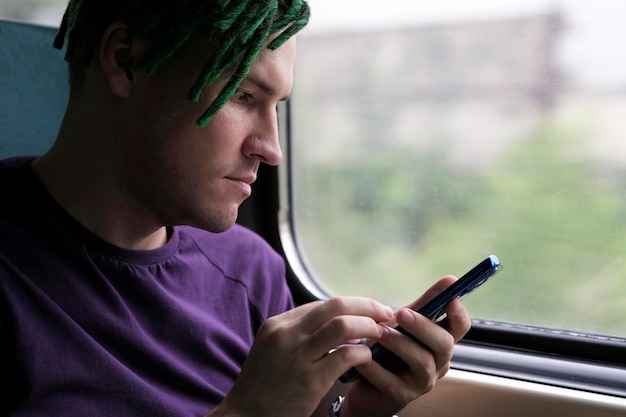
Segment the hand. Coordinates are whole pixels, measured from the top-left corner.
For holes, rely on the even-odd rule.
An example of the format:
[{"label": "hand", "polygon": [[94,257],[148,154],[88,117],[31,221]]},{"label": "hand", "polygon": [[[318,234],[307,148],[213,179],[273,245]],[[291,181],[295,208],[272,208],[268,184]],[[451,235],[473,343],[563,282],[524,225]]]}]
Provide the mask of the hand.
[{"label": "hand", "polygon": [[368,346],[341,346],[348,340],[366,338],[377,340],[389,332],[389,327],[377,323],[389,321],[393,318],[392,310],[372,300],[346,297],[310,303],[269,319],[260,329],[241,373],[235,384],[224,400],[209,416],[238,416],[309,417],[320,401],[333,385],[342,372],[351,367],[371,363],[371,355]]},{"label": "hand", "polygon": [[[373,361],[366,365],[356,368],[363,377],[351,384],[342,411],[342,417],[356,416],[361,417],[367,416],[388,417],[402,409],[410,402],[432,389],[438,380],[446,374],[449,368],[454,346],[467,332],[471,325],[470,317],[460,301],[454,299],[446,308],[447,318],[443,327],[439,325],[409,308],[398,309],[395,317],[398,324],[414,336],[421,344],[415,342],[406,336],[394,330],[386,333],[377,341],[402,359],[408,366],[407,370],[396,375],[381,367],[377,362]],[[409,307],[419,308],[454,282],[456,277],[447,276],[438,281]],[[394,328],[396,323],[390,323]]]}]

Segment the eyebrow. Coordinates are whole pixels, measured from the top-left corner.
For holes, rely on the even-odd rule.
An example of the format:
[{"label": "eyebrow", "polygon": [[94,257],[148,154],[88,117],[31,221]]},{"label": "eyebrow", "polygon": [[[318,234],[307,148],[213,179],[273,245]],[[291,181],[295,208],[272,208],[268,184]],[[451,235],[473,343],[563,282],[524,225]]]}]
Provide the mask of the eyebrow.
[{"label": "eyebrow", "polygon": [[[253,84],[258,88],[263,91],[264,94],[271,96],[277,95],[277,90],[272,87],[262,80],[252,74],[248,74],[245,80]],[[285,101],[290,98],[291,94],[287,94],[289,95],[283,97],[278,100],[280,101]]]}]

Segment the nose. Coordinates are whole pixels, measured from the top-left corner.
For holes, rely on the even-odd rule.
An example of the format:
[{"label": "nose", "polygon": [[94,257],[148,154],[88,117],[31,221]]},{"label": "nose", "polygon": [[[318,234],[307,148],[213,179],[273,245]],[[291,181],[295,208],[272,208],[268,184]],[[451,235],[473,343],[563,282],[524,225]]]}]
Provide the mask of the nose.
[{"label": "nose", "polygon": [[276,166],[282,161],[282,151],[280,146],[277,115],[275,107],[265,112],[259,117],[256,124],[244,144],[243,152],[247,157],[256,158],[269,165]]}]

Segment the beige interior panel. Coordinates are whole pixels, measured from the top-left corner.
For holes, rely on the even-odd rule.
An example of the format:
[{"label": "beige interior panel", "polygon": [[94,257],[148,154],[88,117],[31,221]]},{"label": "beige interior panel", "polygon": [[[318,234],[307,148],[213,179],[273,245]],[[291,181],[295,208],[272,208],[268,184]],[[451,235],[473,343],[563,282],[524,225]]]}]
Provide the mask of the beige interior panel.
[{"label": "beige interior panel", "polygon": [[438,384],[434,390],[416,401],[400,413],[400,417],[552,417],[626,417],[626,399],[549,386],[510,379],[490,376],[455,370],[451,370]]}]

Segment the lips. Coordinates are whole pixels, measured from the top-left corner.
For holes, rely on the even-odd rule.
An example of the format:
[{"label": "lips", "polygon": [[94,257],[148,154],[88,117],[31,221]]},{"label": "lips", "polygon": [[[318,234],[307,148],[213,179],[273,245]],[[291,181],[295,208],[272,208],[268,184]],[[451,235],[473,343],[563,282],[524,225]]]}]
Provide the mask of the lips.
[{"label": "lips", "polygon": [[256,180],[256,175],[252,174],[248,175],[236,176],[231,176],[225,177],[228,179],[232,181],[239,182],[246,184],[250,187]]},{"label": "lips", "polygon": [[256,175],[252,174],[253,175],[231,176],[225,178],[234,184],[243,191],[246,196],[250,195],[252,191],[251,186],[256,180]]}]

